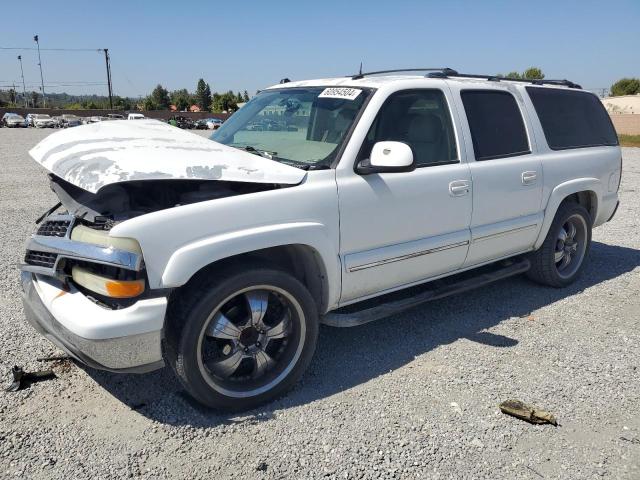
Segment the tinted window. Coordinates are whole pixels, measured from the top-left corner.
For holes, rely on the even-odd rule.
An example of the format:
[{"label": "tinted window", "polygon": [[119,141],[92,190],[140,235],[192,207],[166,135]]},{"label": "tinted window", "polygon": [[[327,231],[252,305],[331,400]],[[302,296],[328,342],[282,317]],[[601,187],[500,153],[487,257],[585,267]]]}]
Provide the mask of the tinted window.
[{"label": "tinted window", "polygon": [[381,141],[399,141],[407,144],[412,148],[417,166],[423,166],[449,163],[457,161],[457,152],[453,127],[450,115],[443,92],[439,90],[408,90],[392,94],[382,106],[367,136],[358,159],[368,158],[374,143]]},{"label": "tinted window", "polygon": [[595,95],[585,92],[546,88],[526,87],[542,126],[549,147],[554,150],[618,144],[617,136],[610,119],[602,103]]},{"label": "tinted window", "polygon": [[486,160],[530,153],[526,131],[520,110],[514,97],[508,92],[485,90],[476,90],[472,91],[462,91],[461,96],[471,132],[476,160]]}]

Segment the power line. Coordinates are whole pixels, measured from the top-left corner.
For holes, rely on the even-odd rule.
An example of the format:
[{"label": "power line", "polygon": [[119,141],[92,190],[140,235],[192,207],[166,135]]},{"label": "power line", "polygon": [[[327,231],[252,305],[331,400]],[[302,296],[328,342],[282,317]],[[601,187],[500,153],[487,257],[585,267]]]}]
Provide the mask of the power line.
[{"label": "power line", "polygon": [[[40,48],[41,51],[75,51],[77,52],[82,51],[101,52],[104,50],[100,48],[93,49],[85,48]],[[0,50],[25,50],[36,51],[38,48],[26,47],[0,47]]]},{"label": "power line", "polygon": [[[48,88],[68,87],[89,86],[102,86],[109,85],[106,83],[97,83],[93,84],[52,84],[54,85],[48,84],[43,85]],[[39,84],[26,84],[25,87],[34,88],[38,88],[42,86]],[[0,87],[7,88],[5,87],[10,87],[15,84],[8,83],[10,84],[1,84]]]},{"label": "power line", "polygon": [[91,52],[104,53],[107,78],[107,83],[90,83],[86,82],[82,83],[77,82],[60,83],[57,85],[47,85],[47,87],[62,87],[85,86],[98,86],[107,85],[110,107],[113,108],[113,91],[110,62],[110,57],[108,49],[104,48],[40,48],[38,35],[35,35],[33,38],[37,45],[37,48],[29,47],[0,47],[0,50],[5,50],[38,51],[38,66],[40,67],[41,85],[41,89],[43,97],[43,102],[46,106],[45,86],[43,78],[42,68],[42,64],[39,51],[81,52]]},{"label": "power line", "polygon": [[[60,80],[59,81],[53,80],[55,81],[50,81],[46,83],[53,84],[63,83],[68,84],[106,84],[102,81],[97,80],[95,81],[91,80],[81,81],[74,80],[70,81]],[[10,84],[15,82],[19,82],[19,80],[9,79],[3,79],[5,80],[0,80],[0,83],[6,83]]]}]

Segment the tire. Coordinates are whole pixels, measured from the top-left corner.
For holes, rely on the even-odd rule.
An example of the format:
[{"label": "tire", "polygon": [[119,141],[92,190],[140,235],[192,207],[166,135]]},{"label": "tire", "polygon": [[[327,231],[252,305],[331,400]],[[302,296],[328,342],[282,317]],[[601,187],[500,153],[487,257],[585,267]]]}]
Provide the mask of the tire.
[{"label": "tire", "polygon": [[559,208],[555,216],[548,233],[541,247],[530,255],[531,267],[527,273],[528,277],[538,283],[558,288],[568,286],[578,278],[583,268],[590,249],[592,234],[592,220],[587,210],[579,204],[572,202],[564,202]]},{"label": "tire", "polygon": [[187,285],[188,290],[172,302],[165,341],[165,356],[181,383],[191,396],[203,405],[214,408],[235,411],[248,410],[281,396],[299,380],[314,354],[318,333],[318,312],[314,299],[301,282],[286,272],[268,266],[247,268],[238,266],[211,276],[203,276]]}]

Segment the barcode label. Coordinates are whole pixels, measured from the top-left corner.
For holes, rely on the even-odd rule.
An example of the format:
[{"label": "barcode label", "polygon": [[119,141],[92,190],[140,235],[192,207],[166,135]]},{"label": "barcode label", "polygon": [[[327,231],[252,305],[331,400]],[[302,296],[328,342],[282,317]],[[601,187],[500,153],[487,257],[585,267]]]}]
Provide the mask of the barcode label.
[{"label": "barcode label", "polygon": [[337,98],[342,99],[353,100],[358,97],[362,90],[352,88],[340,87],[331,87],[325,89],[319,96],[319,98]]}]

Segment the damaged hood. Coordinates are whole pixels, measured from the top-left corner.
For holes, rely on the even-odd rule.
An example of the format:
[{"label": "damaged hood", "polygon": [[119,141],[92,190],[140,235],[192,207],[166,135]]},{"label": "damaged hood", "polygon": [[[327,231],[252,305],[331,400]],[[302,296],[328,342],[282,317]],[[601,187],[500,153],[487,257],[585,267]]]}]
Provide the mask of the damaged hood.
[{"label": "damaged hood", "polygon": [[155,120],[118,120],[100,122],[66,129],[50,135],[34,147],[29,153],[33,159],[53,174],[76,186],[93,193],[110,184],[139,180],[184,179],[283,184],[295,185],[301,182],[307,174],[304,170],[277,162],[254,154],[233,148]]}]

